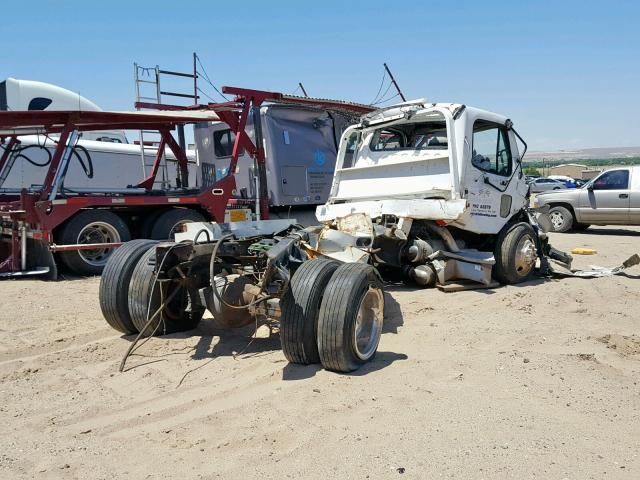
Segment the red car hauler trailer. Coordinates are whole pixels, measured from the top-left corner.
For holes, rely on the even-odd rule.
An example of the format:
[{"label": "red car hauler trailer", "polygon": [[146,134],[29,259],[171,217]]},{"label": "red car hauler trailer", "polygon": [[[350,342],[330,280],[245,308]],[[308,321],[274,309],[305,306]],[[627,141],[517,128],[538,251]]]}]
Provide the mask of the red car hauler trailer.
[{"label": "red car hauler trailer", "polygon": [[[0,112],[0,143],[4,148],[0,161],[0,174],[12,165],[13,157],[20,154],[20,135],[59,135],[43,185],[17,191],[0,191],[0,277],[35,275],[57,278],[57,267],[53,254],[57,254],[68,267],[80,274],[100,274],[112,249],[132,238],[144,238],[153,227],[161,227],[168,232],[189,221],[223,221],[228,208],[241,208],[255,205],[257,218],[268,219],[268,206],[263,142],[255,142],[246,131],[247,121],[252,114],[255,137],[262,138],[258,108],[266,101],[312,105],[359,113],[371,112],[371,107],[352,103],[292,96],[278,93],[223,86],[223,92],[236,96],[231,102],[185,107],[167,105],[137,104],[138,107],[164,110],[153,112],[32,111]],[[127,188],[114,190],[68,191],[62,188],[66,171],[80,132],[108,129],[158,131],[161,137],[154,164],[148,176]],[[186,154],[173,137],[171,131],[181,125],[223,120],[236,135],[227,175],[208,186],[190,189]],[[257,199],[236,199],[236,185],[234,175],[239,155],[244,150],[255,159],[259,186]],[[176,156],[178,168],[177,188],[159,190],[152,188],[166,147]]]}]

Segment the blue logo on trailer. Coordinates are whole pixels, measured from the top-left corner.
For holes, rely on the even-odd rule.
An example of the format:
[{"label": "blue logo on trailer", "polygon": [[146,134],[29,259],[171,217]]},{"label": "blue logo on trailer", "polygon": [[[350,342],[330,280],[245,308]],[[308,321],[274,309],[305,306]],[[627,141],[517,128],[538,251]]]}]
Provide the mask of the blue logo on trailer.
[{"label": "blue logo on trailer", "polygon": [[326,157],[323,151],[319,149],[316,149],[314,153],[314,162],[317,166],[322,167],[326,162]]}]

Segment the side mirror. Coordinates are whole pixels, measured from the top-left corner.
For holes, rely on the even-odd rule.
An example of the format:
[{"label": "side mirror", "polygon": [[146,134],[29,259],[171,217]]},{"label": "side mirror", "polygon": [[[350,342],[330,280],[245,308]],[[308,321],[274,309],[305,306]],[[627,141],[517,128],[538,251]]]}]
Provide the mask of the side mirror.
[{"label": "side mirror", "polygon": [[587,188],[589,191],[593,191],[594,190],[594,186],[593,183],[590,183],[587,187]]}]

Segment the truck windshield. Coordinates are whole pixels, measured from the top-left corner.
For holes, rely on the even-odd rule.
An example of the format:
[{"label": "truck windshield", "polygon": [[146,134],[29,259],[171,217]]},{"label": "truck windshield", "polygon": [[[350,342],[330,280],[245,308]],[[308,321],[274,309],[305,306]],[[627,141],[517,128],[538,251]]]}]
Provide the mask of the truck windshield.
[{"label": "truck windshield", "polygon": [[448,146],[448,142],[446,126],[445,122],[432,122],[412,123],[397,125],[378,129],[374,131],[370,145],[371,151],[423,150],[447,150]]}]

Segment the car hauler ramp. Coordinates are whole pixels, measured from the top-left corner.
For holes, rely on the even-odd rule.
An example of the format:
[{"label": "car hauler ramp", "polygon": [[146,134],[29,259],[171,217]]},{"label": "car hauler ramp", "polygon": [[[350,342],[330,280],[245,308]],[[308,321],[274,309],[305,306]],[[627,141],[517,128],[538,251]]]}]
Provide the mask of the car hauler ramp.
[{"label": "car hauler ramp", "polygon": [[[20,150],[20,135],[59,135],[43,185],[14,191],[0,190],[0,277],[40,274],[55,278],[58,272],[52,253],[57,253],[67,266],[81,274],[100,274],[113,248],[132,238],[144,238],[147,233],[143,227],[151,220],[169,227],[196,220],[224,221],[226,208],[255,205],[257,219],[269,218],[264,148],[261,142],[254,142],[246,130],[249,117],[253,117],[255,137],[262,138],[258,109],[265,102],[311,105],[347,112],[355,116],[371,111],[373,107],[344,101],[293,96],[280,93],[223,86],[224,93],[234,95],[233,101],[185,107],[172,105],[136,103],[136,108],[152,108],[158,111],[117,112],[61,111],[24,111],[0,112],[0,177],[4,169],[10,168],[14,157]],[[132,179],[130,187],[123,189],[107,189],[70,192],[63,188],[67,166],[80,132],[106,129],[158,131],[161,138],[154,163],[145,179]],[[229,168],[226,175],[210,185],[196,189],[190,187],[186,156],[170,132],[181,125],[223,120],[233,131],[235,136]],[[257,199],[235,199],[236,182],[234,176],[239,155],[243,150],[255,159],[259,180]],[[177,188],[154,190],[153,186],[166,147],[176,156],[178,167]],[[189,214],[184,218],[174,219],[179,214]]]},{"label": "car hauler ramp", "polygon": [[[20,154],[20,135],[58,135],[57,144],[42,185],[16,191],[6,190],[0,192],[0,276],[16,276],[28,274],[44,274],[55,278],[57,270],[52,253],[59,252],[62,258],[74,259],[69,267],[77,266],[80,273],[99,273],[104,265],[110,249],[129,239],[135,226],[131,223],[160,208],[165,213],[175,206],[190,208],[204,213],[213,220],[223,221],[225,209],[235,187],[234,176],[228,175],[206,190],[190,189],[186,155],[170,133],[178,125],[220,120],[215,111],[161,112],[26,111],[20,112],[0,112],[0,139],[3,149],[0,159],[0,176],[5,168],[10,168],[14,156]],[[158,130],[161,140],[154,164],[147,178],[132,180],[130,187],[116,191],[66,191],[63,187],[64,177],[75,145],[82,131],[110,129],[133,129]],[[175,156],[179,166],[177,174],[179,188],[168,190],[153,190],[153,184],[166,146]],[[60,243],[58,233],[80,217],[97,217],[83,227],[70,243]],[[227,112],[228,119],[235,119],[233,112]],[[247,137],[242,139],[246,143],[250,142]],[[241,121],[233,124],[239,128]]]}]

